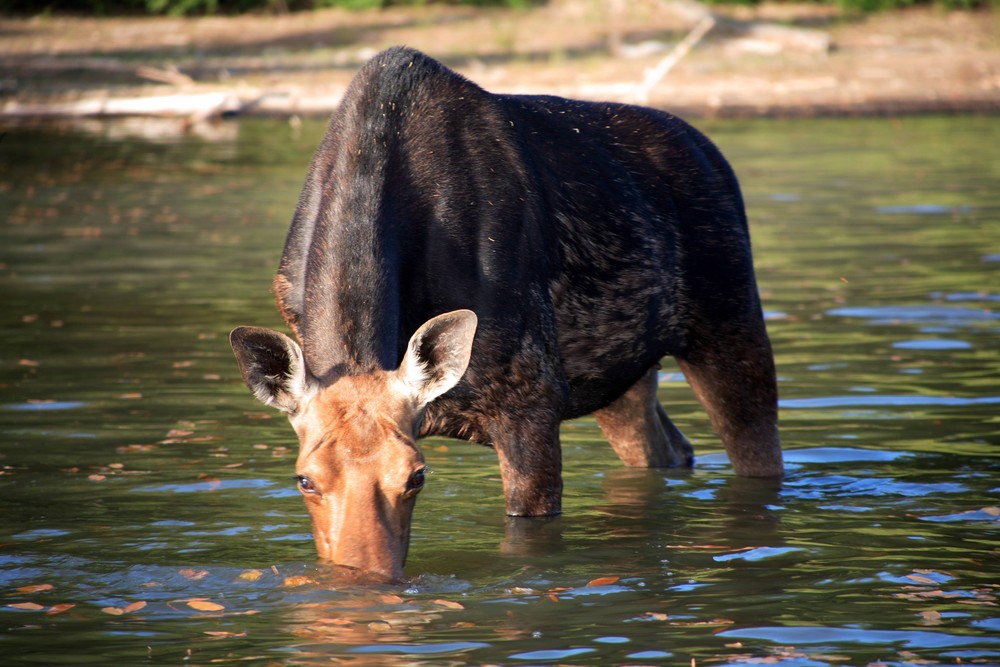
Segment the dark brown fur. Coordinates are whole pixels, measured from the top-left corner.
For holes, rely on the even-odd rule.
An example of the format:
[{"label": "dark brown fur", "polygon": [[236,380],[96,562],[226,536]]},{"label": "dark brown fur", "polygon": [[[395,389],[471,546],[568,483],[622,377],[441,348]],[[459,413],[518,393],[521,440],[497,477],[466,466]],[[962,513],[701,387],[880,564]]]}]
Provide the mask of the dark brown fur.
[{"label": "dark brown fur", "polygon": [[[664,354],[676,357],[741,476],[776,476],[782,473],[774,366],[756,289],[747,224],[738,183],[722,155],[701,133],[671,115],[648,108],[547,97],[491,95],[417,51],[399,48],[382,53],[359,71],[314,158],[289,233],[274,286],[280,311],[302,347],[275,339],[267,355],[302,357],[303,383],[322,393],[347,378],[393,371],[411,348],[411,357],[425,358],[410,335],[437,314],[468,309],[479,317],[474,342],[456,334],[425,360],[431,373],[450,351],[471,343],[472,355],[461,381],[414,412],[415,424],[399,426],[403,431],[465,438],[497,449],[509,515],[558,514],[562,488],[558,434],[560,421],[593,412],[621,458],[629,465],[690,466],[692,450],[657,400],[655,368]],[[343,419],[330,417],[327,428],[343,428]],[[269,383],[247,381],[261,395]],[[454,317],[467,334],[469,316]]]}]

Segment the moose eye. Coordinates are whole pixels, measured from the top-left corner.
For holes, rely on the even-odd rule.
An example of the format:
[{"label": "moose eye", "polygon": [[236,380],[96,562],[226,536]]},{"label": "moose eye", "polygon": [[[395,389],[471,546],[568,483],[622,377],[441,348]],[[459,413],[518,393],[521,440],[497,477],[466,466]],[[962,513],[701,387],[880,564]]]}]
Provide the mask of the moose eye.
[{"label": "moose eye", "polygon": [[419,491],[424,486],[425,480],[425,468],[420,468],[412,472],[407,482],[406,489],[407,492],[412,492]]},{"label": "moose eye", "polygon": [[313,481],[309,478],[305,476],[301,475],[297,475],[296,478],[299,487],[302,492],[307,493],[316,493],[317,490]]}]

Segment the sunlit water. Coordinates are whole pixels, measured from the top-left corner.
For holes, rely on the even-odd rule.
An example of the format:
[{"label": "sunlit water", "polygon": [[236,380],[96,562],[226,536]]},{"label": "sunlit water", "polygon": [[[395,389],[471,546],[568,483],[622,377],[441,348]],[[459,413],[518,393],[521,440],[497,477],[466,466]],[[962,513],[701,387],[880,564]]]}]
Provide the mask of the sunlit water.
[{"label": "sunlit water", "polygon": [[308,123],[300,135],[279,122],[240,122],[193,134],[151,136],[147,123],[98,124],[74,131],[9,127],[0,142],[0,430],[0,662],[6,665],[117,664],[584,665],[774,663],[794,666],[1000,662],[1000,458],[1000,125],[994,117],[700,123],[722,147],[742,179],[753,227],[758,273],[779,368],[788,476],[780,485],[735,478],[686,385],[668,361],[660,393],[676,422],[695,441],[698,462],[693,473],[623,470],[590,419],[564,425],[565,515],[552,521],[506,522],[495,455],[466,443],[433,439],[422,443],[434,472],[418,504],[407,585],[351,586],[315,564],[308,520],[292,481],[295,442],[287,422],[254,402],[241,383],[227,343],[228,330],[239,323],[281,327],[268,290],[287,224],[321,125]]}]

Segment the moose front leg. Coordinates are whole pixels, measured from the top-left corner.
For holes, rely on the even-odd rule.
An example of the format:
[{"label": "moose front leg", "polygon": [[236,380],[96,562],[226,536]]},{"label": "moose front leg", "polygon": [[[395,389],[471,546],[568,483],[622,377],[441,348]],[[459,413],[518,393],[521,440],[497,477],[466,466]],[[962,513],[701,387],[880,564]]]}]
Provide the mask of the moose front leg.
[{"label": "moose front leg", "polygon": [[506,504],[506,511],[509,516],[553,516],[561,513],[562,480],[561,475],[561,456],[558,419],[552,416],[551,423],[540,423],[520,416],[503,420],[501,432],[496,434],[494,444],[498,457]]}]

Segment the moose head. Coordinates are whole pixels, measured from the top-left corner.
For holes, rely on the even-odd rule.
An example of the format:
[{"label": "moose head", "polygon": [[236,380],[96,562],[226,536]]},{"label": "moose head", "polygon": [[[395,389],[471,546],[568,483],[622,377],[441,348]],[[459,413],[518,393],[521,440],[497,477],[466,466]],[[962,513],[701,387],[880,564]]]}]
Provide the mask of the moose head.
[{"label": "moose head", "polygon": [[344,375],[322,382],[310,375],[300,345],[286,335],[264,328],[240,327],[232,331],[230,339],[244,381],[258,400],[287,414],[301,444],[296,467],[296,482],[311,516],[319,558],[393,579],[401,579],[409,545],[411,521],[416,499],[425,483],[425,462],[416,441],[425,406],[458,384],[468,367],[478,318],[471,310],[457,310],[434,317],[421,326],[410,339],[399,367],[352,375]]}]

